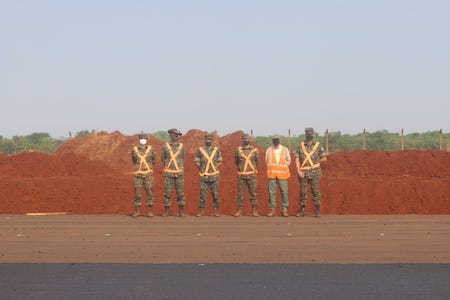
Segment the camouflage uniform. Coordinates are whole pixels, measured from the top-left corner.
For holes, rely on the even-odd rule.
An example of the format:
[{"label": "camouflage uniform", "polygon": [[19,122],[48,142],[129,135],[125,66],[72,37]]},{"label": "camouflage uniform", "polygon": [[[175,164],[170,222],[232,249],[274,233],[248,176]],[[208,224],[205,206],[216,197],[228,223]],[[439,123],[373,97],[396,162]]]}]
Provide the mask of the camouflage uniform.
[{"label": "camouflage uniform", "polygon": [[[257,177],[257,168],[259,164],[259,152],[252,144],[247,146],[242,146],[237,148],[235,152],[235,161],[238,171],[238,177],[237,175],[238,182],[237,205],[237,209],[241,210],[243,206],[245,189],[247,187],[249,192],[249,196],[252,206],[256,207],[258,203],[256,195]],[[246,158],[246,157],[248,157],[248,163]],[[249,166],[250,163],[253,166]]]},{"label": "camouflage uniform", "polygon": [[[212,194],[213,200],[213,208],[218,209],[220,205],[219,192],[219,184],[220,176],[219,174],[218,165],[223,161],[220,150],[214,146],[209,146],[205,145],[197,150],[195,159],[193,160],[199,165],[200,179],[200,194],[199,207],[202,209],[207,206],[207,198],[208,186],[210,189]],[[211,159],[212,165],[209,162],[209,158]],[[207,158],[205,154],[208,156]]]},{"label": "camouflage uniform", "polygon": [[[321,168],[319,164],[316,168],[309,169],[305,169],[301,171],[306,175],[302,178],[299,177],[298,176],[301,188],[300,195],[300,208],[305,208],[307,200],[308,184],[311,184],[311,187],[314,204],[316,207],[320,207],[320,182],[322,174]],[[296,151],[295,155],[299,160],[300,164],[304,164],[305,168],[311,167],[310,163],[305,161],[307,154],[312,152],[314,147],[318,147],[315,151],[311,156],[311,160],[314,166],[319,163],[320,159],[326,156],[325,150],[318,141],[313,141],[309,146],[305,139],[298,147]],[[302,144],[304,144],[305,149],[307,153],[303,151]]]},{"label": "camouflage uniform", "polygon": [[[185,149],[183,143],[165,143],[162,148],[161,158],[164,169],[164,206],[168,208],[171,204],[171,196],[174,186],[177,194],[177,203],[180,207],[185,205],[184,187],[184,170],[183,170],[185,154]],[[171,152],[173,155],[177,155],[175,161],[170,162],[172,157]],[[178,170],[177,170],[176,166],[178,166]]]},{"label": "camouflage uniform", "polygon": [[[135,208],[141,207],[142,203],[142,187],[144,187],[146,194],[147,205],[150,209],[154,205],[153,186],[153,168],[156,162],[156,157],[155,150],[150,146],[145,146],[139,145],[134,147],[131,152],[132,161],[134,165],[134,178],[133,182],[134,192],[134,204]],[[141,159],[142,156],[145,160],[145,164]]]}]

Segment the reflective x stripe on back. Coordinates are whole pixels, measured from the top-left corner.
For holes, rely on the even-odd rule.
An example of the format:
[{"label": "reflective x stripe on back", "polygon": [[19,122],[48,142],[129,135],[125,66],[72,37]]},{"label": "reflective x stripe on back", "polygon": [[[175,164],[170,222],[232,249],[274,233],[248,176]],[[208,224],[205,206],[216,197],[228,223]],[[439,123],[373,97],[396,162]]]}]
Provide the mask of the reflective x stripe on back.
[{"label": "reflective x stripe on back", "polygon": [[[133,172],[135,174],[148,174],[153,172],[153,171],[148,164],[147,160],[146,159],[151,149],[151,146],[148,146],[146,150],[142,155],[140,154],[137,146],[136,145],[133,149],[136,155],[138,156],[139,160],[139,167],[137,171]],[[145,166],[146,170],[141,169]]]},{"label": "reflective x stripe on back", "polygon": [[[317,150],[320,144],[319,142],[316,142],[311,152],[308,153],[306,150],[305,142],[302,142],[301,144],[302,150],[305,155],[305,158],[303,162],[300,167],[300,170],[309,170],[314,169],[320,166],[320,163],[314,164],[311,157]],[[305,166],[306,164],[307,162],[309,165],[310,166]]]},{"label": "reflective x stripe on back", "polygon": [[[166,143],[166,145],[169,151],[170,155],[170,160],[164,170],[166,172],[174,173],[178,173],[183,172],[183,170],[179,168],[177,161],[178,160],[176,160],[183,146],[183,143],[180,143],[178,148],[174,155],[174,153],[173,152],[171,148],[169,143]],[[173,163],[175,170],[169,169]]]},{"label": "reflective x stripe on back", "polygon": [[[252,163],[250,159],[254,152],[258,151],[257,150],[256,148],[252,149],[248,155],[248,156],[242,151],[242,147],[239,147],[239,154],[245,159],[245,163],[243,169],[244,170],[240,172],[238,171],[239,176],[240,175],[244,175],[255,174],[257,173],[257,171]],[[247,168],[250,167],[250,169],[248,172]]]},{"label": "reflective x stripe on back", "polygon": [[[199,172],[200,176],[205,176],[205,175],[209,176],[218,174],[219,172],[216,168],[213,162],[213,159],[217,151],[217,147],[214,148],[210,156],[209,157],[205,150],[201,147],[199,149],[200,151],[207,160],[207,164],[205,168],[205,172],[203,173]],[[210,167],[212,168],[213,172],[208,172],[208,171]]]}]

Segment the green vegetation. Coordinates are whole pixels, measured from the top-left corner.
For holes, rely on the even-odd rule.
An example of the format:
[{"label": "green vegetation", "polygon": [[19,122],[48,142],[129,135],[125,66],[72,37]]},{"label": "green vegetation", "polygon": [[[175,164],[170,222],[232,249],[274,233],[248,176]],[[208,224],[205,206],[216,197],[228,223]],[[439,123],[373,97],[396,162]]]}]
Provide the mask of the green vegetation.
[{"label": "green vegetation", "polygon": [[[10,139],[4,137],[0,135],[0,153],[12,155],[27,151],[37,151],[45,153],[54,153],[67,139],[63,138],[55,139],[51,137],[48,133],[34,133],[26,136],[14,136]],[[366,131],[366,150],[371,150],[390,151],[401,150],[401,135],[397,133],[391,133],[385,130],[370,133]],[[438,150],[440,147],[440,131],[431,131],[423,133],[412,133],[404,136],[404,149],[429,150]],[[328,148],[329,152],[348,151],[358,150],[362,149],[363,139],[363,134],[350,135],[339,132],[330,132],[328,135]],[[290,144],[293,152],[302,140],[304,140],[304,134],[296,136],[292,136],[289,144],[289,138],[281,135],[281,143],[287,146]],[[273,136],[257,136],[253,138],[261,147],[266,148],[271,145]],[[442,134],[443,150],[450,150],[450,134]],[[169,141],[169,134],[165,131],[158,131],[151,134],[162,140]],[[83,130],[76,133],[75,137],[80,138],[92,133],[95,131]],[[325,137],[317,134],[315,138],[325,145]]]}]

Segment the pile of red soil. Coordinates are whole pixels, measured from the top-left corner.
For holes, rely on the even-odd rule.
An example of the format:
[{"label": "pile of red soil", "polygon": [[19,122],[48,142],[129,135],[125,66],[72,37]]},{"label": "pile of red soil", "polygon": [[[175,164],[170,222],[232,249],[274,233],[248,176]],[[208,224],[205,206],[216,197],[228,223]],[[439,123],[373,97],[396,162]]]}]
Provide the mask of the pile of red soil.
[{"label": "pile of red soil", "polygon": [[[138,141],[137,136],[125,136],[118,131],[111,133],[102,132],[69,140],[52,156],[36,152],[28,152],[13,156],[0,155],[0,213],[53,212],[65,212],[79,214],[130,214],[133,210],[132,165],[130,155],[132,146]],[[332,153],[322,167],[324,175],[321,184],[323,214],[450,214],[450,153],[442,151],[409,151],[400,152],[360,151]],[[220,148],[224,161],[221,167],[220,195],[221,199],[221,214],[231,214],[235,213],[237,187],[234,154],[241,141],[242,131],[221,137],[214,133],[214,142]],[[204,130],[190,130],[180,138],[186,146],[185,175],[186,213],[195,214],[198,209],[199,191],[198,170],[194,162],[195,152],[204,142]],[[163,210],[163,176],[160,155],[163,141],[149,135],[149,142],[157,151],[157,164],[155,168],[155,212],[160,215]],[[260,161],[258,185],[259,212],[268,213],[267,180],[265,176],[264,149],[260,149]],[[293,176],[289,180],[290,215],[298,211],[299,187],[294,163],[290,166]],[[247,195],[244,210],[250,213],[250,204]],[[172,204],[172,212],[177,212],[175,193]],[[212,209],[211,198],[208,194],[208,214]],[[307,210],[312,212],[312,201],[309,197]]]}]

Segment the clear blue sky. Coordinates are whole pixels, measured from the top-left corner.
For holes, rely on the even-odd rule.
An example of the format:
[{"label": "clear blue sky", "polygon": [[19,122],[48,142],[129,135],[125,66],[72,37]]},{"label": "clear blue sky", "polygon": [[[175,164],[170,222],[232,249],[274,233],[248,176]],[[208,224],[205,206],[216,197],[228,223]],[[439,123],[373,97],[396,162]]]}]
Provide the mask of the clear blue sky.
[{"label": "clear blue sky", "polygon": [[311,126],[321,133],[326,130],[354,134],[365,128],[370,132],[381,130],[399,132],[403,127],[406,133],[442,130],[450,133],[450,0],[306,1],[244,1],[204,1],[84,0],[68,1],[0,0],[0,135],[7,137],[45,131],[54,137],[63,137],[81,130],[119,131],[126,134],[164,130],[174,127],[186,131],[190,129],[217,130],[220,135],[253,129],[255,135],[287,134],[289,128],[294,135],[301,134],[304,128]]}]

